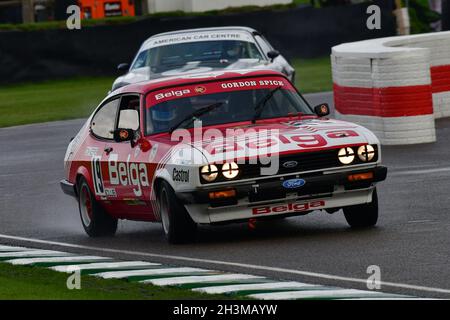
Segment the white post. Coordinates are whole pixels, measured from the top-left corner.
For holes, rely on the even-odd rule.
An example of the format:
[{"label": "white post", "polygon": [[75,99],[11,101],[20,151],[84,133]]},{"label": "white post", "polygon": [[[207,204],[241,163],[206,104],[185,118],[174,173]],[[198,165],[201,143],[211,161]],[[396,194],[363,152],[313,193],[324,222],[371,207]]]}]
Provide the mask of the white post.
[{"label": "white post", "polygon": [[34,5],[33,0],[22,0],[22,17],[23,23],[30,23],[35,22],[34,13]]},{"label": "white post", "polygon": [[402,8],[401,2],[400,0],[396,0],[396,5],[397,9],[393,11],[395,16],[396,16],[397,28],[397,34],[400,35],[409,35],[410,33],[410,19],[409,14],[408,7],[404,8]]}]

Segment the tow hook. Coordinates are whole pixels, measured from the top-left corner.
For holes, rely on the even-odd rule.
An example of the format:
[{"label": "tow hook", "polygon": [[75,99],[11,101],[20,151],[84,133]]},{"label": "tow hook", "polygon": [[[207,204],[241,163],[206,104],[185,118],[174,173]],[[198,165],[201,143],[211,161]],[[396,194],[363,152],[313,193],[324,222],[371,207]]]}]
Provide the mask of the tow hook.
[{"label": "tow hook", "polygon": [[256,228],[256,219],[252,218],[248,220],[248,228],[251,230],[255,230]]}]

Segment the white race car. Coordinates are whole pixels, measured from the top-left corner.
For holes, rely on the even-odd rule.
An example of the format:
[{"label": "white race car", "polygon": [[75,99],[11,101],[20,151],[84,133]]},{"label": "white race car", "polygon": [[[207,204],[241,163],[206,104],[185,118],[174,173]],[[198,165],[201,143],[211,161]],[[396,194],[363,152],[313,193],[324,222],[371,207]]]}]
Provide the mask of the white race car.
[{"label": "white race car", "polygon": [[246,27],[217,27],[215,28],[203,28],[177,31],[158,34],[151,37],[143,43],[131,65],[123,63],[118,66],[119,70],[128,71],[125,75],[119,77],[113,82],[112,90],[128,84],[163,77],[213,71],[213,70],[252,69],[267,69],[284,73],[294,84],[295,80],[295,70],[281,54],[256,30]]}]

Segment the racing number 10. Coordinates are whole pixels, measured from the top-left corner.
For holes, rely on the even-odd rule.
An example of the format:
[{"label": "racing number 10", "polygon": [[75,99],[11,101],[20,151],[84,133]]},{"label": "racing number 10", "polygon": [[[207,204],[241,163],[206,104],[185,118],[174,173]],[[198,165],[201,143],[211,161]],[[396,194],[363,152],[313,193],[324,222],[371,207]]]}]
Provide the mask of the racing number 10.
[{"label": "racing number 10", "polygon": [[104,193],[104,188],[101,169],[101,157],[99,156],[94,156],[92,159],[92,171],[93,183],[96,195],[103,195]]}]

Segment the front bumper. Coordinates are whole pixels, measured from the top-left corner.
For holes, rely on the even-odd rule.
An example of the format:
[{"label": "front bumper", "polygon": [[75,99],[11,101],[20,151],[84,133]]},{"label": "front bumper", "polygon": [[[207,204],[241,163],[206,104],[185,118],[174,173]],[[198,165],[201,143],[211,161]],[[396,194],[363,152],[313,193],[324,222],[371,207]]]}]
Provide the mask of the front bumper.
[{"label": "front bumper", "polygon": [[[363,169],[357,169],[327,174],[319,173],[308,175],[295,174],[283,177],[271,178],[234,184],[228,187],[207,187],[191,192],[177,193],[178,198],[184,203],[193,220],[199,223],[212,223],[246,219],[274,215],[294,215],[305,214],[313,210],[338,208],[370,202],[375,183],[385,180],[387,175],[387,168],[382,166]],[[216,201],[209,200],[209,192],[233,189],[237,192],[235,197]],[[282,186],[284,180],[302,178],[305,182],[304,186],[294,189],[287,189]],[[349,182],[349,175],[369,172],[373,173],[373,178],[361,181]]]},{"label": "front bumper", "polygon": [[64,179],[60,181],[60,185],[63,192],[68,195],[75,197],[77,196],[76,193],[75,185]]}]

